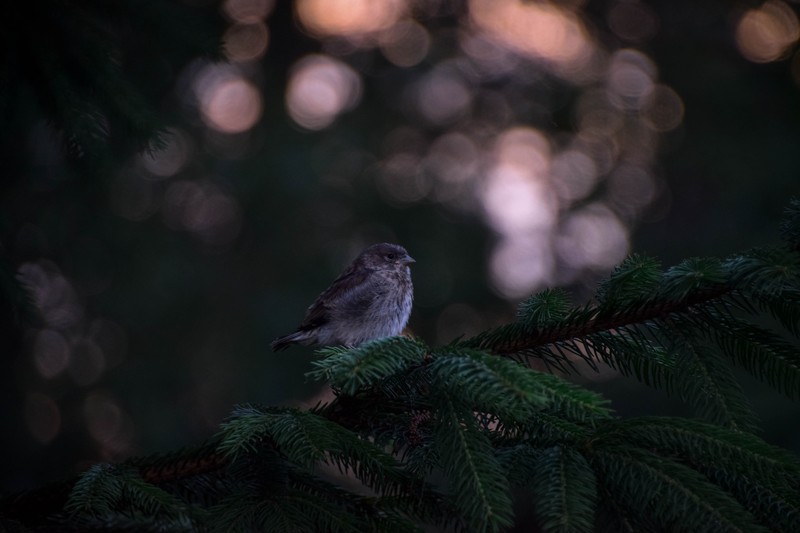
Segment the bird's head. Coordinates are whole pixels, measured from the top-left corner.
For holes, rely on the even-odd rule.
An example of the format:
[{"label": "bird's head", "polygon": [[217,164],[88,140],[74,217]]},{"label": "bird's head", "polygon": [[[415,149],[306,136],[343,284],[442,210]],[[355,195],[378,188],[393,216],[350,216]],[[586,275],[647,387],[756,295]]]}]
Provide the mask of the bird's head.
[{"label": "bird's head", "polygon": [[402,246],[388,243],[381,243],[370,246],[363,251],[358,259],[364,266],[371,269],[390,270],[403,270],[415,261]]}]

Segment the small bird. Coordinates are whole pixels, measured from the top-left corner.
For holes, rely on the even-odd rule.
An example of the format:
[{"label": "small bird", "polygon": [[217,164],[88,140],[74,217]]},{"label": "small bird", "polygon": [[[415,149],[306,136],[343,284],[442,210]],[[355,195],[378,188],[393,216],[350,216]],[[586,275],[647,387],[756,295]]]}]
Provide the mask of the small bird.
[{"label": "small bird", "polygon": [[367,247],[326,290],[322,292],[307,310],[304,320],[294,332],[277,339],[271,343],[273,351],[284,349],[293,344],[326,346],[339,345],[354,347],[369,340],[398,335],[402,332],[408,320],[412,308],[413,290],[409,265],[415,262],[403,247],[395,244],[381,243]]}]

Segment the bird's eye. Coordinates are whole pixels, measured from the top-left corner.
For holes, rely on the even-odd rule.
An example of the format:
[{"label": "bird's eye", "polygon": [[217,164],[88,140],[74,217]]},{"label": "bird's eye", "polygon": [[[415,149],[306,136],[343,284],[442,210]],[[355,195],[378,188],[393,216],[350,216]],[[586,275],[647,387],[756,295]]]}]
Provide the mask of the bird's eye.
[{"label": "bird's eye", "polygon": [[389,260],[394,260],[396,257],[397,256],[393,253],[390,253],[386,254],[386,259]]}]

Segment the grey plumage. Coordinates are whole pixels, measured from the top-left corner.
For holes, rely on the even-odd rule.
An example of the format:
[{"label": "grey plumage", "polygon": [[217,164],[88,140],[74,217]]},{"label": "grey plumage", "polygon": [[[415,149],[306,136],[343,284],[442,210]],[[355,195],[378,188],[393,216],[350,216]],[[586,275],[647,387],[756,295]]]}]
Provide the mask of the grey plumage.
[{"label": "grey plumage", "polygon": [[321,293],[308,309],[301,325],[293,332],[273,341],[272,350],[277,351],[294,344],[327,346],[332,345],[356,346],[369,340],[401,334],[412,310],[413,288],[408,265],[414,262],[403,247],[395,244],[381,243],[366,248],[325,291]]}]

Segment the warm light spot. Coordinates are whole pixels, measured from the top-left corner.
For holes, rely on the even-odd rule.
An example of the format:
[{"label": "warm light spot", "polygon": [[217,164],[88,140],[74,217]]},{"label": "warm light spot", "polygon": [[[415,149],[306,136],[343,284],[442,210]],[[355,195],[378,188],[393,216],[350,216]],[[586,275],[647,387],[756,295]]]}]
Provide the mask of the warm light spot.
[{"label": "warm light spot", "polygon": [[655,130],[661,132],[669,131],[676,128],[682,123],[684,115],[684,107],[683,102],[679,95],[671,88],[664,85],[657,85],[649,96],[644,111],[644,115],[650,126]]},{"label": "warm light spot", "polygon": [[504,45],[532,57],[547,60],[567,71],[574,71],[583,67],[588,61],[591,51],[591,46],[586,32],[580,20],[575,15],[548,2],[527,2],[520,0],[471,0],[469,4],[471,17],[476,26]]},{"label": "warm light spot", "polygon": [[399,22],[381,34],[379,40],[382,53],[392,63],[401,67],[409,67],[420,63],[426,56],[430,47],[430,37],[428,31],[420,24],[412,20]]},{"label": "warm light spot", "polygon": [[511,73],[520,64],[520,57],[498,42],[481,33],[469,32],[460,32],[459,39],[460,45],[464,51],[474,62],[484,76],[491,77],[499,76]]},{"label": "warm light spot", "polygon": [[608,208],[601,204],[592,204],[570,215],[565,221],[556,241],[559,257],[569,266],[577,270],[585,269],[602,270],[607,270],[621,262],[628,252],[628,232],[624,225]]},{"label": "warm light spot", "polygon": [[231,19],[236,22],[248,24],[263,21],[272,10],[275,4],[275,0],[225,0],[222,7],[224,13]]},{"label": "warm light spot", "polygon": [[304,58],[295,65],[286,91],[286,102],[289,114],[296,123],[308,129],[317,130],[329,126],[339,114],[354,107],[361,98],[361,81],[357,73],[344,63],[323,55],[315,55]]},{"label": "warm light spot", "polygon": [[541,133],[529,128],[517,128],[508,131],[499,137],[494,150],[494,164],[488,172],[481,199],[489,222],[496,230],[504,234],[525,232],[532,229],[543,229],[553,225],[558,206],[547,178],[550,160],[549,143]]},{"label": "warm light spot", "polygon": [[395,23],[405,12],[407,8],[406,2],[402,0],[299,0],[294,4],[299,19],[304,28],[316,36],[328,36],[335,35],[347,37],[356,34],[365,34],[387,29]]},{"label": "warm light spot", "polygon": [[551,197],[551,188],[542,181],[531,179],[530,175],[518,167],[507,165],[501,165],[493,168],[488,174],[488,179],[481,198],[490,224],[494,229],[503,233],[517,233],[527,229],[547,227],[553,223],[556,204]]},{"label": "warm light spot", "polygon": [[32,352],[36,367],[42,377],[50,379],[62,372],[69,364],[70,347],[67,341],[59,332],[51,329],[42,329],[36,336]]},{"label": "warm light spot", "polygon": [[495,160],[505,165],[510,165],[535,177],[541,177],[546,174],[550,163],[550,143],[546,136],[539,131],[532,128],[520,127],[508,130],[498,137],[495,147]]},{"label": "warm light spot", "polygon": [[518,235],[502,240],[492,252],[490,263],[490,270],[493,287],[504,297],[512,299],[519,299],[551,284],[554,265],[553,254],[549,245],[550,235],[548,231],[530,233],[526,235]]},{"label": "warm light spot", "polygon": [[736,31],[736,41],[740,51],[748,60],[761,63],[773,61],[784,58],[788,48],[796,42],[800,36],[800,25],[797,17],[792,8],[782,1],[770,0],[757,9],[747,11],[739,21]]},{"label": "warm light spot", "polygon": [[185,165],[188,161],[190,152],[189,141],[183,133],[175,129],[171,129],[164,135],[165,145],[163,148],[156,150],[150,150],[141,154],[140,159],[143,165],[150,173],[159,178],[171,176],[179,172]]},{"label": "warm light spot", "polygon": [[259,21],[258,22],[245,24],[235,24],[228,28],[223,37],[224,47],[226,56],[232,61],[239,62],[253,61],[263,56],[266,52],[269,40],[269,34],[266,26],[263,22]]},{"label": "warm light spot", "polygon": [[60,409],[53,399],[46,395],[41,393],[34,392],[27,395],[24,410],[26,423],[30,432],[36,440],[41,443],[45,444],[53,440],[60,431],[61,419]]},{"label": "warm light spot", "polygon": [[198,76],[196,84],[203,119],[207,125],[221,132],[231,134],[244,132],[253,127],[261,117],[262,109],[262,100],[259,91],[251,82],[240,76],[234,74],[228,69],[223,66],[211,66],[206,74]]}]

